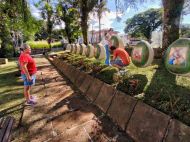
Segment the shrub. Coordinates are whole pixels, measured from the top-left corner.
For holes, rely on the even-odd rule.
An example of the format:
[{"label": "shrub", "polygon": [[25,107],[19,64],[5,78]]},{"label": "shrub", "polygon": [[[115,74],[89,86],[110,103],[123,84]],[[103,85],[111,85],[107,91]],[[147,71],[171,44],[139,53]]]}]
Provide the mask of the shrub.
[{"label": "shrub", "polygon": [[[31,45],[29,46],[33,49],[40,48],[49,48],[49,43],[48,45],[47,41],[43,40],[44,41],[27,41],[26,44]],[[62,43],[60,42],[54,42],[56,43],[52,43],[51,46],[53,48],[62,47]]]}]

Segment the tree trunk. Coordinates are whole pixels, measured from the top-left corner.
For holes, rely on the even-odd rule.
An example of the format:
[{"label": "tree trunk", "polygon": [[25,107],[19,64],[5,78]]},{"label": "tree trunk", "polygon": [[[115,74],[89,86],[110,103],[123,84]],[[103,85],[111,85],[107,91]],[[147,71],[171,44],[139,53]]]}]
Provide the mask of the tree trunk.
[{"label": "tree trunk", "polygon": [[172,43],[179,38],[179,31],[180,19],[182,8],[183,8],[184,0],[162,0],[162,2],[164,9],[163,27],[163,32],[162,49],[162,58],[164,58],[165,54],[165,53],[167,49],[170,45]]},{"label": "tree trunk", "polygon": [[100,21],[101,19],[99,17],[99,43],[101,40],[101,25]]},{"label": "tree trunk", "polygon": [[49,46],[51,52],[51,32],[49,35]]},{"label": "tree trunk", "polygon": [[88,15],[87,14],[85,18],[84,16],[84,21],[81,21],[82,31],[83,37],[83,41],[86,46],[88,43],[88,28],[87,19]]}]

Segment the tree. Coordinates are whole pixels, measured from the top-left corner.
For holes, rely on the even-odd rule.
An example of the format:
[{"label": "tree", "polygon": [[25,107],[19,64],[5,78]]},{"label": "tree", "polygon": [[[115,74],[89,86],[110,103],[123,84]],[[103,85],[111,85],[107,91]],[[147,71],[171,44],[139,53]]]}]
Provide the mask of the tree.
[{"label": "tree", "polygon": [[99,5],[98,3],[95,7],[94,12],[98,14],[97,15],[99,22],[99,41],[101,41],[101,19],[103,14],[105,14],[105,11],[108,11],[108,8],[105,8],[106,4],[107,4],[107,0],[104,1],[102,0]]},{"label": "tree", "polygon": [[97,3],[99,1],[97,0],[78,0],[79,4],[78,2],[80,8],[80,12],[81,16],[80,15],[81,21],[81,23],[80,21],[82,30],[84,44],[86,44],[87,46],[88,42],[88,25],[87,23],[89,16],[88,17],[89,14]]},{"label": "tree", "polygon": [[[0,57],[5,57],[6,55],[6,48],[10,42],[11,41],[10,30],[12,30],[16,32],[19,30],[17,29],[22,29],[22,33],[23,32],[29,31],[30,32],[36,29],[37,29],[38,22],[34,21],[37,19],[34,19],[31,15],[29,7],[27,5],[27,1],[25,0],[19,1],[21,0],[3,0],[5,1],[0,1],[0,40],[2,41],[1,44],[0,53]],[[13,37],[12,39],[14,39]]]},{"label": "tree", "polygon": [[65,29],[63,29],[61,30],[64,37],[66,37],[68,39],[69,43],[73,43],[75,40],[76,38],[78,41],[78,36],[82,35],[81,34],[79,18],[79,12],[73,3],[69,4],[71,5],[66,4],[66,2],[63,2],[59,1],[59,3],[56,9],[57,9],[57,16],[58,16],[60,20],[61,21],[59,22],[64,21],[65,25]]},{"label": "tree", "polygon": [[183,37],[190,38],[190,24],[183,24],[181,27],[181,32],[180,36]]},{"label": "tree", "polygon": [[133,37],[145,37],[149,40],[150,40],[152,31],[153,31],[159,27],[162,23],[162,15],[163,11],[162,8],[158,8],[160,9],[150,9],[146,11],[135,15],[131,18],[127,19],[126,24],[127,25],[124,31],[129,34]]},{"label": "tree", "polygon": [[53,2],[50,1],[52,0],[40,0],[37,5],[36,3],[35,6],[39,8],[40,11],[41,9],[41,15],[44,20],[47,20],[47,26],[48,38],[48,42],[50,50],[51,50],[51,44],[52,34],[53,26],[55,23],[56,17],[55,15]]},{"label": "tree", "polygon": [[[162,0],[162,4],[164,9],[163,20],[163,37],[162,46],[163,54],[164,56],[165,52],[171,43],[172,43],[179,38],[179,31],[180,19],[184,4],[185,4],[185,10],[186,8],[189,12],[190,5],[190,1],[188,0]],[[142,3],[153,2],[149,0],[124,0],[124,4],[125,8],[129,8],[127,7],[134,8],[138,8],[138,6],[144,4]],[[121,9],[122,12],[122,8],[118,7],[121,6],[117,3],[121,3],[121,0],[116,0],[116,8]]]}]

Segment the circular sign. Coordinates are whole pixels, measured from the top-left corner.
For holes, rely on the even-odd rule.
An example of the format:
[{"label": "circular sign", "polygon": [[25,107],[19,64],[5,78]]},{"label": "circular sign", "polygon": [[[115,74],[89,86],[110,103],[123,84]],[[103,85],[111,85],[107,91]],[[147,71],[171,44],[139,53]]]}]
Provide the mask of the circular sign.
[{"label": "circular sign", "polygon": [[86,53],[85,51],[86,57],[88,57],[90,58],[94,56],[94,46],[90,44],[88,44],[86,48]]},{"label": "circular sign", "polygon": [[100,60],[105,58],[106,53],[105,48],[105,47],[100,43],[96,45],[94,49],[94,54],[95,58]]},{"label": "circular sign", "polygon": [[117,47],[115,48],[120,48],[124,49],[125,48],[124,43],[121,37],[117,35],[113,35],[110,40],[113,40],[113,46]]},{"label": "circular sign", "polygon": [[70,50],[71,53],[71,45],[69,44],[67,44],[66,50]]},{"label": "circular sign", "polygon": [[134,48],[133,49],[131,54],[131,58],[134,65],[138,67],[143,67],[141,68],[149,66],[152,62],[154,57],[154,52],[150,44],[146,41],[142,40],[143,41],[138,42]]},{"label": "circular sign", "polygon": [[80,46],[80,50],[79,54],[84,56],[85,54],[86,49],[86,45],[85,44],[81,44]]},{"label": "circular sign", "polygon": [[70,52],[73,53],[73,45],[71,43],[70,48]]},{"label": "circular sign", "polygon": [[184,76],[190,75],[190,59],[189,54],[190,56],[190,49],[189,51],[190,45],[190,38],[181,38],[172,43],[168,48],[166,52],[166,54],[165,65],[169,72],[174,73],[172,74]]},{"label": "circular sign", "polygon": [[80,50],[79,44],[76,44],[75,46],[75,50],[74,54],[79,54]]}]

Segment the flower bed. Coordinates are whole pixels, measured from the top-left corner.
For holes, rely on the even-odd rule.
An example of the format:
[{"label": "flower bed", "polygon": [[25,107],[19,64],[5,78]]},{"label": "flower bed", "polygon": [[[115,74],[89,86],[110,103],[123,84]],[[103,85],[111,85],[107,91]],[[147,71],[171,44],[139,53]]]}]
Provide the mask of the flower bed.
[{"label": "flower bed", "polygon": [[190,82],[190,77],[183,77],[181,76],[176,78],[176,76],[170,73],[166,70],[164,66],[159,59],[155,59],[152,64],[148,67],[144,68],[139,68],[135,67],[132,63],[128,66],[126,68],[128,71],[124,73],[117,73],[119,69],[112,67],[108,67],[104,65],[105,60],[97,60],[94,58],[86,58],[85,56],[75,55],[68,53],[61,56],[62,59],[69,64],[71,64],[77,68],[97,78],[106,83],[111,85],[117,89],[127,94],[137,98],[141,101],[169,115],[173,118],[179,119],[179,120],[188,125],[190,125],[190,103],[189,105],[190,98],[189,93],[190,95],[190,90],[189,86]]}]

